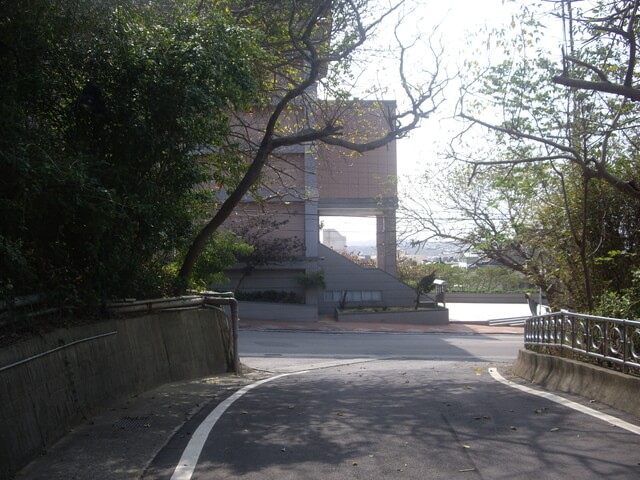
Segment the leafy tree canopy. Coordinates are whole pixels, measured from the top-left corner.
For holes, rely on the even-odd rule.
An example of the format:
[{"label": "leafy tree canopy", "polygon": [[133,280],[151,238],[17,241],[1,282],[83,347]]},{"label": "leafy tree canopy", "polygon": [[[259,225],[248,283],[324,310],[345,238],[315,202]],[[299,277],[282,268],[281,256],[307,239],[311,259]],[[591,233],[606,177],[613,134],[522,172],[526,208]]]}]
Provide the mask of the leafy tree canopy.
[{"label": "leafy tree canopy", "polygon": [[260,75],[254,66],[263,53],[253,32],[237,24],[225,10],[199,11],[197,1],[144,3],[125,0],[80,0],[76,2],[32,0],[25,2],[2,2],[0,21],[0,166],[3,174],[0,180],[0,293],[4,298],[37,291],[61,305],[96,304],[113,298],[163,294],[172,280],[165,267],[176,252],[185,247],[212,198],[197,186],[210,179],[211,165],[222,165],[232,160],[216,149],[229,135],[229,108],[244,108],[257,100]]},{"label": "leafy tree canopy", "polygon": [[524,4],[521,16],[508,27],[490,33],[486,45],[501,52],[499,62],[484,67],[474,58],[468,65],[460,116],[465,123],[464,132],[452,142],[449,157],[455,161],[443,183],[428,175],[422,182],[439,193],[429,198],[414,196],[406,214],[429,235],[452,239],[479,250],[520,272],[546,291],[553,307],[605,313],[604,304],[612,305],[636,287],[639,206],[637,185],[640,160],[637,135],[640,116],[636,101],[638,73],[637,50],[638,2],[598,1],[590,2],[548,2],[567,32],[561,52],[549,52],[542,41],[547,17],[536,7]]}]

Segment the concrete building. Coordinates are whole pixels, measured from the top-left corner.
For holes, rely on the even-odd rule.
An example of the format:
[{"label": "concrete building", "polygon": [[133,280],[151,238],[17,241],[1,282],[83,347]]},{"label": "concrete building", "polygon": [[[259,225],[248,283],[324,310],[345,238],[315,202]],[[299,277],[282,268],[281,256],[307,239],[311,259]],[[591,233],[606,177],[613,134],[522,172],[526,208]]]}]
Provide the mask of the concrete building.
[{"label": "concrete building", "polygon": [[334,229],[328,228],[322,229],[322,243],[332,249],[339,252],[347,250],[347,238],[338,231]]},{"label": "concrete building", "polygon": [[[214,285],[215,288],[228,288],[259,298],[259,293],[267,291],[290,292],[289,298],[304,299],[304,304],[285,308],[282,304],[268,305],[262,302],[253,313],[251,305],[243,305],[243,316],[270,319],[283,319],[288,309],[296,319],[316,320],[319,314],[331,314],[338,305],[411,306],[415,301],[415,291],[396,278],[396,213],[397,199],[396,176],[396,146],[394,141],[384,147],[361,154],[322,144],[295,145],[277,152],[278,156],[271,160],[263,182],[262,202],[247,198],[225,225],[229,229],[238,230],[238,225],[257,224],[259,219],[269,218],[278,227],[261,238],[296,240],[299,250],[290,252],[286,260],[257,267],[248,275],[241,264],[227,273],[231,280],[229,285]],[[363,268],[320,243],[319,216],[376,217],[377,268]],[[344,131],[356,131],[364,125],[373,130],[383,125],[385,109],[394,109],[394,102],[367,102],[359,101]],[[324,276],[325,288],[312,288],[305,279],[314,278],[321,270]],[[347,243],[336,231],[325,233],[334,239],[335,250],[341,250]]]}]

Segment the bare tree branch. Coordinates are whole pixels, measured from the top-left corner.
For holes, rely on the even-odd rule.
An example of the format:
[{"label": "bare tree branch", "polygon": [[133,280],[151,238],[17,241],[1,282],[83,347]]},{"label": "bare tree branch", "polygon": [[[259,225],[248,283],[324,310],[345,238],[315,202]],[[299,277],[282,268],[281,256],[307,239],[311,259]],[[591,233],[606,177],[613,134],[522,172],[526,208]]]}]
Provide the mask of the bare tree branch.
[{"label": "bare tree branch", "polygon": [[531,140],[553,148],[569,154],[573,157],[579,158],[580,154],[574,149],[565,145],[552,141],[542,137],[522,132],[516,130],[495,125],[483,121],[465,114],[458,115],[462,118],[490,129],[504,133],[513,137]]},{"label": "bare tree branch", "polygon": [[589,160],[585,158],[575,149],[541,137],[495,125],[488,123],[461,113],[460,117],[472,122],[493,130],[507,134],[515,138],[527,139],[562,151],[569,155],[545,156],[539,156],[517,160],[497,161],[491,161],[487,162],[479,161],[466,161],[465,163],[484,165],[499,165],[525,163],[533,163],[539,161],[565,159],[574,163],[580,167],[586,177],[594,178],[598,178],[606,182],[619,191],[637,200],[640,200],[640,187],[632,180],[626,181],[614,174],[609,170],[604,162],[600,161],[595,163],[595,169],[589,166]]},{"label": "bare tree branch", "polygon": [[[292,52],[291,58],[277,62],[294,71],[284,75],[274,69],[275,79],[282,79],[286,77],[286,81],[276,80],[273,87],[282,91],[272,95],[274,101],[263,127],[252,128],[247,121],[243,128],[250,138],[239,148],[247,148],[254,144],[256,149],[247,151],[249,162],[245,175],[196,237],[185,257],[179,275],[179,283],[186,284],[198,256],[203,250],[207,241],[220,227],[259,179],[273,152],[288,146],[318,142],[339,146],[357,152],[365,152],[378,148],[406,135],[435,109],[434,95],[440,94],[447,81],[439,78],[439,70],[432,74],[425,88],[414,98],[408,84],[404,88],[410,99],[410,108],[397,115],[390,107],[384,114],[387,124],[386,131],[373,132],[370,138],[348,138],[343,129],[342,118],[348,111],[348,105],[358,107],[358,101],[345,104],[338,101],[318,102],[313,88],[322,78],[330,64],[349,60],[383,21],[400,8],[405,0],[395,0],[375,17],[365,23],[367,3],[350,0],[320,0],[308,8],[295,8],[287,14],[288,45],[283,46]],[[261,131],[260,138],[254,140],[251,132]],[[423,109],[426,102],[432,102],[431,108]],[[295,119],[296,112],[300,112],[302,118]],[[400,68],[404,70],[404,64],[400,61]],[[285,130],[281,124],[288,125]]]},{"label": "bare tree branch", "polygon": [[552,81],[557,84],[569,87],[586,90],[590,90],[617,95],[627,98],[634,101],[640,101],[640,89],[635,88],[624,85],[615,84],[610,82],[599,82],[572,78],[561,75],[552,77]]}]

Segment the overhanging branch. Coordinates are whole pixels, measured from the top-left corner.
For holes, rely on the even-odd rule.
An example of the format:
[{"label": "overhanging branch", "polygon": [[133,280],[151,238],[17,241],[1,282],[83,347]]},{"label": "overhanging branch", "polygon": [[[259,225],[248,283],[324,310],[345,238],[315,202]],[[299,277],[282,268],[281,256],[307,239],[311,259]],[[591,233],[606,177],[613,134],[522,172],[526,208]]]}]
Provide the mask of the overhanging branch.
[{"label": "overhanging branch", "polygon": [[589,90],[621,96],[629,99],[633,101],[640,101],[640,89],[635,88],[609,82],[600,82],[578,79],[561,75],[552,77],[553,83],[569,87],[585,90]]}]

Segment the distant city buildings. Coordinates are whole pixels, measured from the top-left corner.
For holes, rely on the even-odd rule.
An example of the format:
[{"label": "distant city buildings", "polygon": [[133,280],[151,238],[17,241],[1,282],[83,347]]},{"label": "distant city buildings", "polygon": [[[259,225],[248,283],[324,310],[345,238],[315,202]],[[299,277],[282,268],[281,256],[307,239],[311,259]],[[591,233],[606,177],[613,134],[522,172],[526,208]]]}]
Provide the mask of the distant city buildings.
[{"label": "distant city buildings", "polygon": [[322,230],[322,243],[327,246],[333,250],[338,251],[347,251],[347,237],[343,235],[335,229],[326,228]]}]

